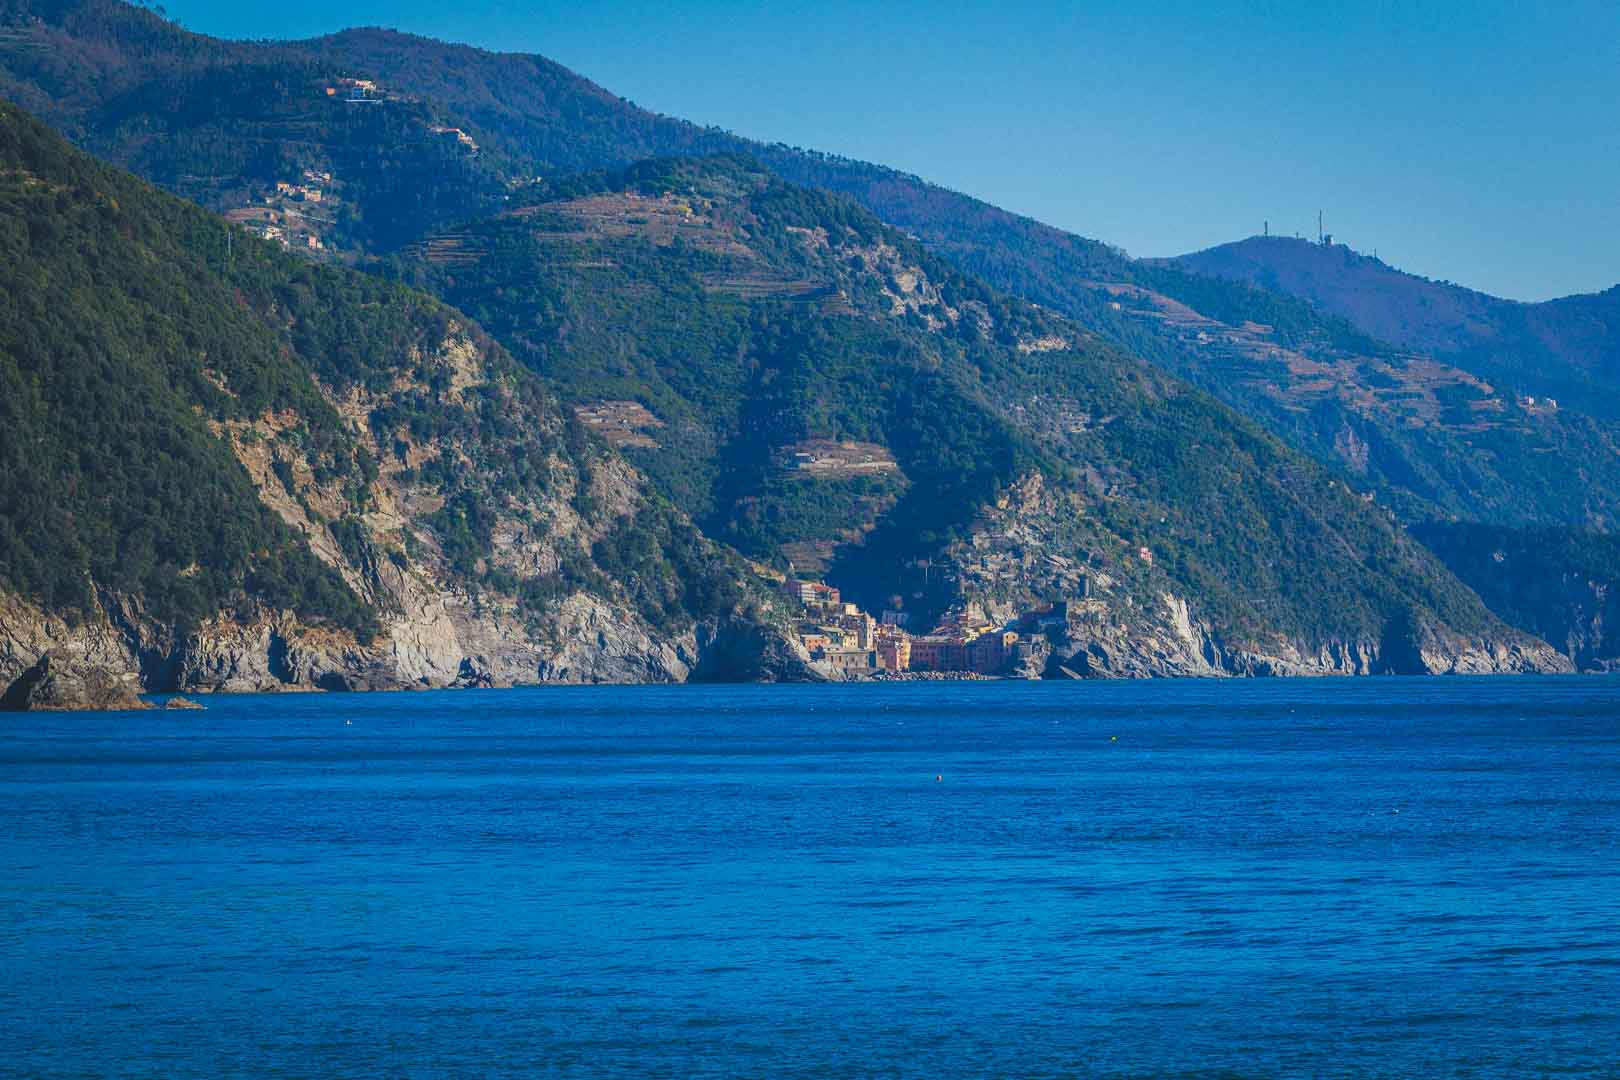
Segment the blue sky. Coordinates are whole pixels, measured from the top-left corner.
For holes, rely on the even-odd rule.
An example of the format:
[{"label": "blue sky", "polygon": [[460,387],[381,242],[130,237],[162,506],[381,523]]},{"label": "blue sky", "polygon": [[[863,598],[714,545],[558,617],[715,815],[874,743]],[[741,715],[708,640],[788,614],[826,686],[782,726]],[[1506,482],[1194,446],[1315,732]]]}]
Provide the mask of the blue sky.
[{"label": "blue sky", "polygon": [[1174,255],[1270,229],[1314,236],[1319,207],[1337,238],[1405,269],[1522,300],[1599,290],[1620,280],[1620,3],[1567,0],[1446,2],[1059,4],[856,3],[690,4],[279,0],[275,5],[169,0],[168,12],[193,30],[231,37],[304,37],[356,25],[383,25],[500,50],[542,53],[647,108],[757,137],[879,161],[1141,255]]}]

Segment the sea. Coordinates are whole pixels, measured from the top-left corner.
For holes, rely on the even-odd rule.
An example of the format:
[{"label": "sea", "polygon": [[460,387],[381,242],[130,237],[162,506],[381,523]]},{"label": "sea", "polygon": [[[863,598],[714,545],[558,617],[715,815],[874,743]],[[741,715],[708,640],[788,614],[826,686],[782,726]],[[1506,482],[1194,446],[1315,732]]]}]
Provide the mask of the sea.
[{"label": "sea", "polygon": [[1395,678],[765,686],[570,687],[409,693],[205,696],[206,711],[9,715],[0,720],[0,1074],[22,1077],[868,1077],[1460,1077],[1620,1075],[1620,678]]}]

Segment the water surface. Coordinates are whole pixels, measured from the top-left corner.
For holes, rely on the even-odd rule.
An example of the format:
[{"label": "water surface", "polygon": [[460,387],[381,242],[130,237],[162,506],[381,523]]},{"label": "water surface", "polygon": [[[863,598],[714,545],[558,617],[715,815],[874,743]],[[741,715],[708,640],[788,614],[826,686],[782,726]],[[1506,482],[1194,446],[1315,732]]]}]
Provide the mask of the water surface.
[{"label": "water surface", "polygon": [[23,1076],[874,1075],[1616,1075],[1620,1065],[1620,679],[1539,678],[912,684],[850,687],[663,687],[207,698],[207,712],[11,716],[0,729],[0,1071]]}]

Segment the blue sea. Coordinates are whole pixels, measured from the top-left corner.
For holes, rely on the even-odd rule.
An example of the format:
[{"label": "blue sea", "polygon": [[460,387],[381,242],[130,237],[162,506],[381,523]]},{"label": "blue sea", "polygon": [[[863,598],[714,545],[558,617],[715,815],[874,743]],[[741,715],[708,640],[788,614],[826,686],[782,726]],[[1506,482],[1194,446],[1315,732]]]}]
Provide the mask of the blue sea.
[{"label": "blue sea", "polygon": [[207,697],[207,712],[6,716],[0,724],[0,1073],[29,1077],[932,1076],[1620,1076],[1620,679],[1384,679],[579,688],[439,693]]}]

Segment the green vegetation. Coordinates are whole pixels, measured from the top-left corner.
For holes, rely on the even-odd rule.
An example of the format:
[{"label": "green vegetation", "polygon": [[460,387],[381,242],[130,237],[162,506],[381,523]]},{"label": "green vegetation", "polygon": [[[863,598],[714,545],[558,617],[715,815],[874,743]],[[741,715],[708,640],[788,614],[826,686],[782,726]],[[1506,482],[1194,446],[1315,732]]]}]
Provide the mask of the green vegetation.
[{"label": "green vegetation", "polygon": [[600,571],[625,584],[632,600],[654,626],[670,629],[684,625],[692,618],[719,617],[738,610],[752,610],[752,604],[739,583],[739,569],[735,564],[717,560],[712,549],[693,527],[655,504],[633,516],[619,521],[611,532],[592,547],[592,558]]},{"label": "green vegetation", "polygon": [[[739,603],[738,569],[656,496],[637,496],[624,520],[592,506],[585,479],[607,453],[564,418],[541,384],[459,313],[398,283],[309,262],[239,233],[211,215],[79,153],[13,107],[0,104],[0,470],[0,584],[52,610],[82,616],[101,594],[129,597],[149,616],[183,630],[214,614],[260,603],[370,639],[378,616],[263,500],[224,435],[229,429],[361,573],[373,573],[379,552],[364,522],[383,463],[331,402],[366,399],[375,444],[417,463],[401,477],[443,498],[442,508],[424,516],[448,571],[469,590],[490,589],[537,602],[582,588],[640,606],[665,627]],[[588,539],[551,581],[520,578],[493,565],[496,518],[529,517],[528,531],[543,537],[548,524],[536,513],[561,486],[573,486],[585,526],[625,580],[592,564]],[[404,546],[430,558],[407,528]],[[406,552],[388,551],[395,566],[410,565]]]},{"label": "green vegetation", "polygon": [[[1118,282],[1154,291],[1226,323],[1267,325],[1276,343],[1317,355],[1399,361],[1367,333],[1296,298],[1168,265],[1131,259],[1116,248],[1048,227],[891,169],[778,145],[762,145],[641,110],[543,58],[493,53],[370,28],[299,43],[231,43],[186,33],[152,14],[109,0],[0,0],[0,18],[19,26],[37,18],[38,45],[0,55],[0,94],[25,103],[94,151],[215,209],[238,208],[305,167],[331,169],[338,178],[332,244],[370,255],[390,253],[431,232],[541,194],[550,199],[588,190],[597,180],[567,177],[664,155],[724,153],[752,158],[794,184],[841,192],[976,279],[1069,316],[1108,341],[1200,386],[1320,462],[1351,470],[1406,522],[1454,515],[1513,524],[1560,523],[1612,529],[1620,506],[1620,463],[1612,428],[1583,417],[1551,417],[1530,428],[1512,421],[1459,431],[1465,413],[1452,409],[1448,424],[1408,424],[1405,415],[1370,413],[1356,403],[1360,390],[1391,392],[1377,371],[1362,385],[1347,373],[1346,395],[1299,398],[1273,361],[1235,366],[1228,349],[1191,342],[1097,287]],[[1447,342],[1458,363],[1499,383],[1511,401],[1527,356],[1543,385],[1530,393],[1584,393],[1594,415],[1610,415],[1609,397],[1589,390],[1612,374],[1614,310],[1620,291],[1498,314],[1494,343]],[[393,96],[384,107],[353,107],[328,99],[323,89],[341,74],[376,77]],[[1589,359],[1552,372],[1536,336],[1551,335]],[[429,129],[434,124],[463,127],[481,147],[474,156]],[[698,469],[680,490],[682,505],[693,505],[715,480]],[[666,163],[624,180],[631,189],[656,187]]]},{"label": "green vegetation", "polygon": [[[82,612],[92,603],[94,587],[140,596],[154,617],[184,625],[195,623],[244,593],[369,636],[374,616],[261,502],[228,447],[211,434],[198,407],[221,418],[249,415],[277,405],[329,416],[312,387],[284,362],[274,334],[231,299],[222,282],[166,232],[166,214],[151,214],[141,185],[68,150],[57,138],[5,105],[0,107],[0,473],[0,573],[9,587],[51,609]],[[162,208],[201,225],[207,216],[176,204]],[[233,390],[220,390],[205,370]]]},{"label": "green vegetation", "polygon": [[[456,234],[480,257],[442,272],[423,262],[399,267],[414,283],[434,287],[480,320],[572,401],[627,398],[642,402],[664,422],[659,451],[627,451],[707,532],[758,558],[777,558],[781,544],[829,536],[853,522],[836,516],[860,502],[890,503],[898,492],[878,484],[809,480],[781,480],[783,448],[809,437],[872,441],[902,450],[901,468],[926,494],[901,498],[891,516],[906,527],[893,533],[895,557],[932,547],[1037,456],[1016,448],[1004,423],[973,402],[964,371],[946,370],[938,342],[901,324],[826,315],[818,304],[768,298],[751,300],[706,282],[720,277],[790,281],[820,270],[788,228],[835,228],[858,244],[889,235],[873,218],[846,202],[772,181],[746,160],[725,158],[695,162],[652,162],[620,174],[573,178],[536,215],[485,222]],[[722,252],[723,224],[704,242],[652,245],[635,236],[576,238],[577,225],[555,208],[569,196],[622,191],[718,201],[707,209],[729,222],[734,212],[754,255]],[[871,276],[841,272],[839,280],[864,305],[879,305]]]},{"label": "green vegetation", "polygon": [[[1161,580],[1206,597],[1207,614],[1230,628],[1308,628],[1331,635],[1417,614],[1461,627],[1485,618],[1468,593],[1404,538],[1387,514],[1203,395],[1143,367],[1120,347],[1187,377],[1322,461],[1345,462],[1341,441],[1368,450],[1359,481],[1405,518],[1480,508],[1510,521],[1579,513],[1600,525],[1611,511],[1594,435],[1570,427],[1467,441],[1364,420],[1338,402],[1281,407],[1226,367],[1113,304],[1094,282],[1124,282],[1160,292],[1222,318],[1270,324],[1285,344],[1385,357],[1387,351],[1297,302],[1149,264],[885,169],[752,143],[648,114],[539,59],[488,54],[371,30],[277,47],[210,42],[104,0],[0,0],[7,17],[41,16],[48,48],[9,52],[0,64],[0,91],[39,106],[82,143],[216,209],[238,206],[296,168],[329,167],[341,178],[334,237],[362,254],[397,251],[426,231],[532,201],[533,217],[487,221],[457,233],[479,257],[429,263],[408,250],[389,274],[430,288],[487,322],[494,336],[570,401],[636,399],[662,419],[657,448],[624,451],[703,531],[773,560],[784,543],[825,537],[841,499],[874,526],[863,546],[845,549],[836,574],[874,592],[903,563],[968,532],[977,508],[1018,475],[1037,469],[1078,495],[1110,543],[1161,548]],[[415,470],[455,507],[433,530],[459,567],[485,566],[484,587],[510,586],[492,567],[478,515],[546,489],[581,460],[573,448],[551,461],[554,426],[519,448],[491,431],[515,423],[494,391],[446,411],[434,393],[404,392],[374,422],[385,454],[446,431],[480,449],[470,470],[454,455],[429,455]],[[326,289],[443,312],[411,292],[310,269],[306,290],[276,283],[299,275],[278,256],[262,281],[237,271],[204,233],[219,224],[198,214],[187,248],[219,277],[213,296],[241,306],[272,353],[285,349],[313,372],[351,336],[323,324]],[[853,438],[889,446],[908,485],[873,497],[779,482],[777,451],[807,437]],[[678,228],[670,242],[650,243],[646,207],[618,214],[619,233],[594,232],[558,211],[566,197],[618,191],[686,197],[727,241],[716,245]],[[240,405],[205,375],[178,374],[205,419],[251,418],[262,403],[292,403],[308,393],[249,362],[223,379]],[[304,400],[291,440],[323,476],[362,477],[368,465],[319,401]],[[779,182],[735,157],[704,164],[658,161],[616,177],[532,180],[693,150],[751,155],[782,177],[842,192],[904,231],[888,229],[851,202]],[[326,100],[320,85],[337,73],[373,75],[402,96],[371,110]],[[932,291],[890,310],[900,267],[922,269]],[[467,129],[482,148],[474,159],[427,131],[435,121]],[[322,374],[370,386],[364,349]],[[1542,449],[1579,455],[1591,475],[1561,478]],[[585,555],[556,574],[560,581],[597,581]],[[581,484],[574,504],[594,516],[602,508]],[[1053,334],[1068,348],[1020,351]],[[791,228],[827,233],[826,249]],[[519,583],[537,597],[558,587]]]},{"label": "green vegetation", "polygon": [[[1039,224],[891,169],[778,145],[766,146],[641,110],[543,58],[492,53],[369,28],[300,43],[226,43],[186,33],[148,13],[107,0],[0,0],[0,12],[17,25],[39,17],[42,48],[15,49],[0,58],[0,93],[24,102],[97,152],[215,209],[239,208],[304,167],[331,169],[338,178],[330,244],[369,255],[391,253],[429,233],[539,195],[552,199],[588,190],[598,181],[569,176],[669,154],[720,153],[749,157],[795,184],[841,192],[976,279],[1058,311],[1126,350],[1200,386],[1320,462],[1348,469],[1407,522],[1452,515],[1515,524],[1560,522],[1611,529],[1620,507],[1615,431],[1588,418],[1554,417],[1529,428],[1509,420],[1473,430],[1461,409],[1446,413],[1447,424],[1409,424],[1406,415],[1370,412],[1356,404],[1361,389],[1395,395],[1376,373],[1339,396],[1302,394],[1275,362],[1243,363],[1220,346],[1195,343],[1097,287],[1117,282],[1154,291],[1225,323],[1270,326],[1270,341],[1317,356],[1400,360],[1357,327],[1296,298],[1172,266],[1131,259],[1117,249]],[[1543,332],[1573,341],[1572,327],[1610,326],[1617,293],[1540,306],[1505,329],[1487,355],[1455,361],[1500,383],[1512,401],[1513,364],[1545,353],[1528,345]],[[393,95],[384,107],[353,107],[326,98],[323,88],[340,74],[373,76]],[[1539,394],[1572,392],[1603,377],[1600,364],[1557,374],[1538,363]],[[682,506],[695,506],[716,478],[695,465],[680,490]],[[463,127],[481,148],[472,156],[429,129],[435,124]],[[656,188],[666,163],[625,178],[629,189]],[[1605,330],[1578,345],[1600,357],[1613,345]],[[1609,415],[1606,396],[1588,393],[1581,399],[1598,415]],[[702,437],[693,429],[668,433],[673,439]]]},{"label": "green vegetation", "polygon": [[[1092,530],[1085,555],[1117,569],[1123,552],[1149,545],[1163,561],[1140,585],[1193,596],[1200,613],[1237,638],[1375,636],[1401,620],[1471,632],[1491,626],[1490,615],[1381,510],[1211,399],[1125,356],[1068,321],[975,282],[844,199],[782,183],[742,158],[646,162],[621,172],[572,177],[536,188],[519,213],[455,230],[459,259],[446,266],[421,258],[396,262],[391,273],[436,291],[473,314],[568,401],[634,400],[663,420],[655,447],[624,451],[708,532],[753,557],[786,566],[785,545],[815,541],[839,544],[831,577],[868,606],[881,606],[900,568],[968,535],[977,513],[1018,477],[1037,471],[1083,495]],[[906,481],[811,478],[785,472],[788,449],[810,438],[871,442],[891,451]],[[637,545],[598,545],[597,562],[622,568]],[[859,543],[847,543],[850,528],[870,529]]]},{"label": "green vegetation", "polygon": [[1478,593],[1490,608],[1506,621],[1565,650],[1582,670],[1612,669],[1620,665],[1620,641],[1605,628],[1620,625],[1620,537],[1564,528],[1517,530],[1477,524],[1425,523],[1412,530],[1452,571]]}]

